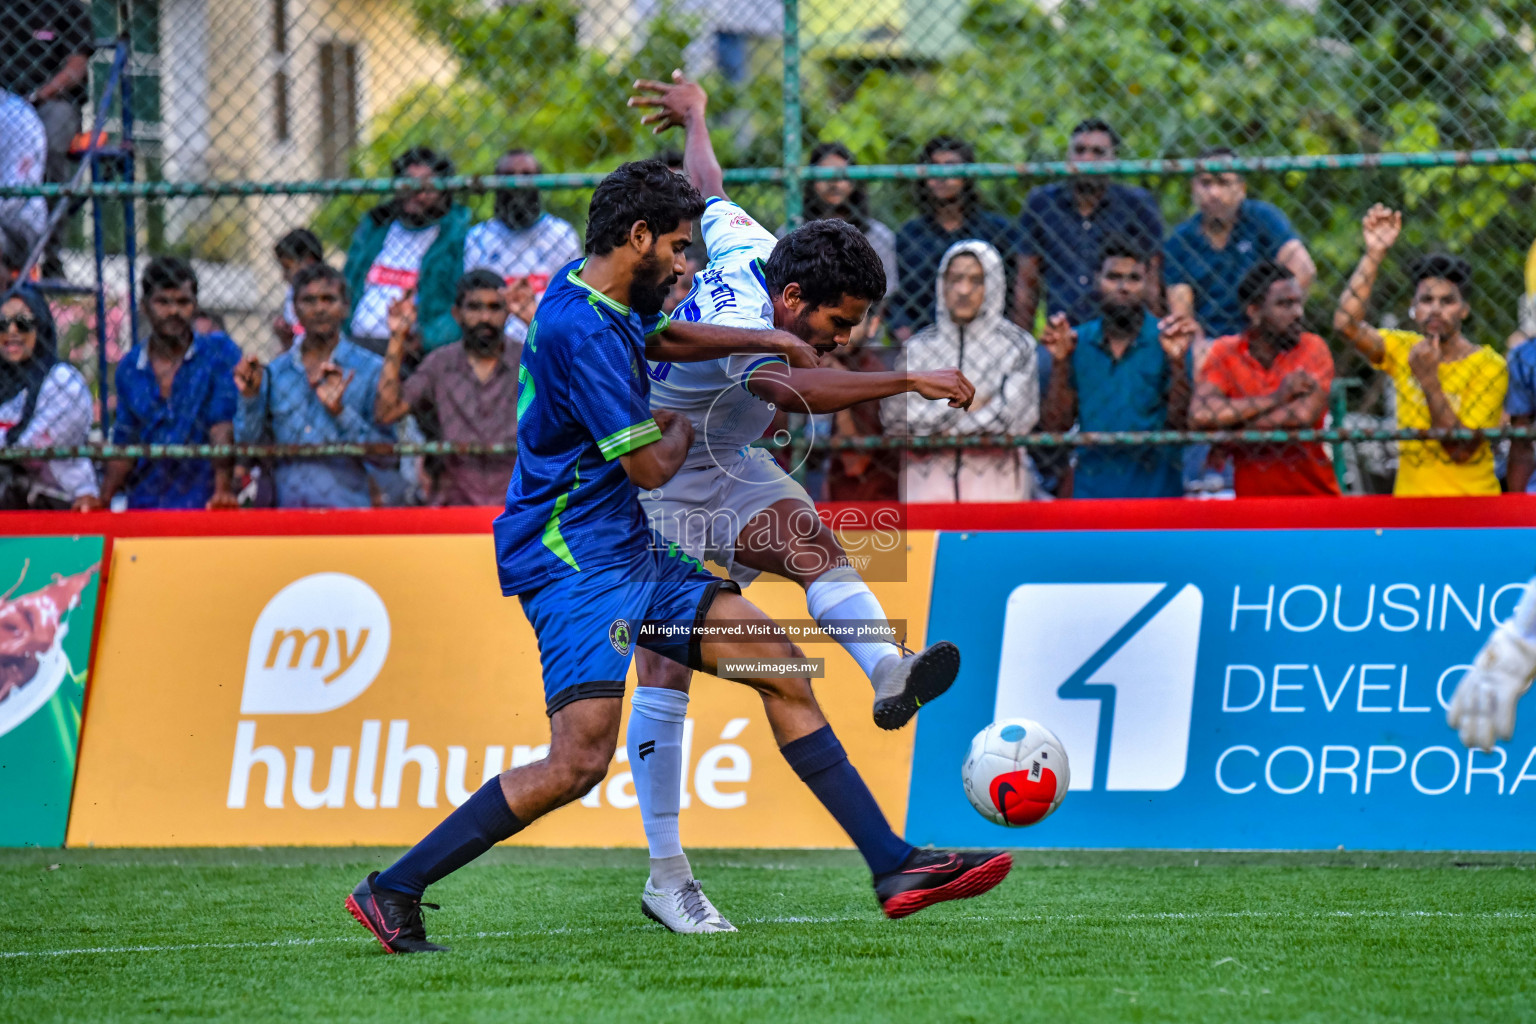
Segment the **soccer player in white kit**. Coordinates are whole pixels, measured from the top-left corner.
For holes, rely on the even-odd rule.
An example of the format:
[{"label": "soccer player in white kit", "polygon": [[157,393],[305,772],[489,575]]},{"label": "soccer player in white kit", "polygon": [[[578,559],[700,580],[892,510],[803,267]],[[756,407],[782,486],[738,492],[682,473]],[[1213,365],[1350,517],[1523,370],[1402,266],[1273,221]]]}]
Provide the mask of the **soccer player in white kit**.
[{"label": "soccer player in white kit", "polygon": [[[835,622],[845,627],[835,637],[868,675],[875,689],[874,720],[883,729],[899,728],[951,685],[959,669],[959,649],[944,640],[912,655],[878,635],[887,622],[883,609],[820,518],[808,493],[761,448],[750,447],[770,425],[776,408],[819,414],[910,391],[961,408],[969,405],[975,389],[956,368],[913,373],[790,369],[779,357],[751,353],[701,363],[650,363],[652,406],[680,412],[693,422],[696,441],[675,477],[640,498],[656,532],[695,558],[715,560],[742,586],[767,570],[804,586],[810,615],[822,626]],[[685,130],[685,172],[708,201],[701,225],[710,260],[671,317],[726,326],[788,330],[825,353],[849,342],[851,333],[885,294],[885,274],[878,256],[857,228],[839,220],[812,221],[779,240],[727,197],[705,123],[706,93],[675,71],[672,84],[638,81],[630,106],[658,108],[642,120],[657,132],[681,125]],[[642,896],[643,913],[676,932],[735,931],[703,894],[679,842],[678,819],[681,799],[682,743],[691,671],[641,650],[626,744],[651,856],[651,873]]]},{"label": "soccer player in white kit", "polygon": [[1516,704],[1529,689],[1536,674],[1536,578],[1527,584],[1511,619],[1498,625],[1455,690],[1448,711],[1448,724],[1457,731],[1466,747],[1491,751],[1497,740],[1510,740],[1514,731]]}]

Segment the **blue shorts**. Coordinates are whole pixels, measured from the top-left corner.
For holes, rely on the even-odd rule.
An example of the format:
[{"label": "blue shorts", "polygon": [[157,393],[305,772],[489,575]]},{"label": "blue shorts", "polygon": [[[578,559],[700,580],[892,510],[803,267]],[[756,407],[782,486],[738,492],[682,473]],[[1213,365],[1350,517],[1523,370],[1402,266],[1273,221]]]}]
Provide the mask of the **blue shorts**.
[{"label": "blue shorts", "polygon": [[604,697],[623,697],[628,670],[637,644],[694,669],[701,666],[697,631],[718,591],[741,592],[735,583],[712,575],[695,559],[657,537],[654,544],[634,564],[576,572],[518,596],[538,639],[548,715],[577,700]]}]

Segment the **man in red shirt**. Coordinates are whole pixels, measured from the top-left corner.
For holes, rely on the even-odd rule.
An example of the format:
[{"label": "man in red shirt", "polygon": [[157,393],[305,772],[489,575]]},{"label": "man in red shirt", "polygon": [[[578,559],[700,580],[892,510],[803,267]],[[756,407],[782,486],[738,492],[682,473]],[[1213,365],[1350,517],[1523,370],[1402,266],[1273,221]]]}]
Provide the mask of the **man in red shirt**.
[{"label": "man in red shirt", "polygon": [[[1304,294],[1292,271],[1268,259],[1255,265],[1239,284],[1239,297],[1250,323],[1245,332],[1217,339],[1199,370],[1189,416],[1194,429],[1298,429],[1323,427],[1333,373],[1333,359],[1324,339],[1302,330]],[[1260,447],[1244,446],[1234,449],[1235,487],[1238,497],[1288,495],[1340,495],[1340,491],[1331,461],[1321,444],[1313,442]]]}]

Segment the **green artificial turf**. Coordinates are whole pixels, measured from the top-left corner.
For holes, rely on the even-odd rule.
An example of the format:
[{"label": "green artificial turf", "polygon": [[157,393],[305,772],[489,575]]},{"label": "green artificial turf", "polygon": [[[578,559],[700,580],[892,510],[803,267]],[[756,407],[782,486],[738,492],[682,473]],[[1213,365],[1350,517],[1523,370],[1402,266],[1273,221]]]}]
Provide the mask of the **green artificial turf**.
[{"label": "green artificial turf", "polygon": [[693,857],[706,889],[741,930],[736,935],[674,936],[642,919],[637,907],[645,860],[635,851],[498,850],[432,888],[429,935],[454,947],[447,955],[388,957],[342,909],[343,897],[365,872],[387,864],[394,850],[229,849],[168,851],[0,850],[0,1019],[20,1021],[144,1019],[486,1021],[994,1021],[1515,1021],[1536,1019],[1536,855],[1351,853],[1308,854],[1023,852],[1011,876],[991,894],[890,923],[879,915],[859,859],[844,852],[704,850]]}]

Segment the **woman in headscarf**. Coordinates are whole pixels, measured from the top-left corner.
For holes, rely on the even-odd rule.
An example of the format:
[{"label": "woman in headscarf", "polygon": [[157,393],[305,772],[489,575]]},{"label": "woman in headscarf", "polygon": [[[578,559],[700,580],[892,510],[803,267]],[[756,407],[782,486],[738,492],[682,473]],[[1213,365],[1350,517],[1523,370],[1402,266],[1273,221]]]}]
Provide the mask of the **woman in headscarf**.
[{"label": "woman in headscarf", "polygon": [[[906,368],[911,371],[956,367],[977,384],[975,398],[969,409],[955,409],[908,394],[885,399],[881,409],[886,433],[911,437],[1026,434],[1035,427],[1040,412],[1036,339],[1004,317],[1004,297],[1007,286],[1002,257],[992,245],[975,239],[955,243],[944,253],[938,275],[935,323],[913,335],[906,344]],[[901,474],[901,500],[908,502],[999,502],[1029,500],[1032,490],[1028,456],[1018,447],[969,447],[908,450]]]},{"label": "woman in headscarf", "polygon": [[[72,446],[87,443],[93,415],[92,393],[78,370],[59,360],[51,342],[40,341],[38,315],[24,297],[13,292],[0,301],[0,447]],[[85,458],[0,463],[0,509],[74,509],[84,511],[100,507],[98,484],[92,462]]]}]

